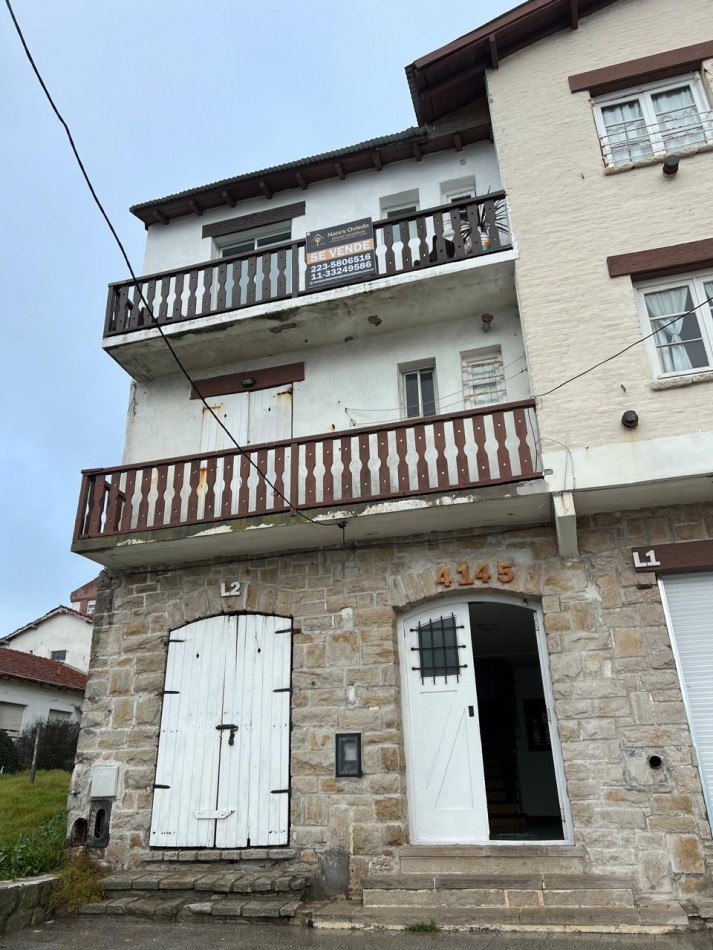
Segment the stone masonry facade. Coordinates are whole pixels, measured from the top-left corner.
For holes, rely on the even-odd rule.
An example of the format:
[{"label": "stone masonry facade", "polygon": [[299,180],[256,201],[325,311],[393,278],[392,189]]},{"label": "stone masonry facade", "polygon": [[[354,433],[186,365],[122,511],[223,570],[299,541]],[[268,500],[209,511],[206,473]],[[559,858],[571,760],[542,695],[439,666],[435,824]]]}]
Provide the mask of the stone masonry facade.
[{"label": "stone masonry facade", "polygon": [[[368,870],[388,871],[409,836],[396,626],[400,612],[449,596],[435,581],[439,566],[512,560],[516,579],[508,585],[493,579],[488,588],[542,604],[559,733],[576,844],[584,849],[592,873],[630,873],[647,896],[706,894],[710,883],[705,864],[713,854],[698,770],[655,576],[632,571],[631,546],[713,537],[713,505],[694,505],[582,518],[579,522],[580,558],[565,561],[559,558],[551,526],[496,533],[441,534],[358,547],[102,576],[76,769],[70,793],[70,823],[89,814],[90,772],[94,764],[119,764],[121,773],[119,794],[113,808],[106,859],[116,867],[135,867],[147,853],[168,633],[186,623],[224,612],[249,611],[294,617],[290,843],[303,863],[317,866],[323,853],[348,855],[351,894],[357,894]],[[334,733],[341,731],[362,733],[364,776],[346,779],[334,778]],[[220,597],[221,582],[236,579],[243,585],[240,598]],[[661,756],[662,768],[650,768],[651,755]]]}]

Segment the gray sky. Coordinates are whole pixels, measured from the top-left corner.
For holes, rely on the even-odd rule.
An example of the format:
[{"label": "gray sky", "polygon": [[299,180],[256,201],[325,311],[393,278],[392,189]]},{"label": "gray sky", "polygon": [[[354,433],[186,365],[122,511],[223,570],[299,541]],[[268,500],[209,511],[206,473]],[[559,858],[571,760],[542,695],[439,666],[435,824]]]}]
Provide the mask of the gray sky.
[{"label": "gray sky", "polygon": [[[141,223],[127,212],[130,205],[223,178],[402,130],[415,123],[403,66],[515,6],[515,0],[364,0],[341,3],[311,0],[14,0],[13,7],[41,73],[71,128],[82,158],[138,272],[142,269],[145,232]],[[0,417],[4,448],[0,479],[0,636],[69,599],[69,592],[95,575],[101,568],[69,551],[82,469],[120,463],[129,378],[100,348],[107,283],[128,276],[122,260],[80,177],[65,138],[26,62],[4,5],[0,3],[0,125],[3,145],[0,184],[0,265],[3,334],[0,355],[4,393]]]}]

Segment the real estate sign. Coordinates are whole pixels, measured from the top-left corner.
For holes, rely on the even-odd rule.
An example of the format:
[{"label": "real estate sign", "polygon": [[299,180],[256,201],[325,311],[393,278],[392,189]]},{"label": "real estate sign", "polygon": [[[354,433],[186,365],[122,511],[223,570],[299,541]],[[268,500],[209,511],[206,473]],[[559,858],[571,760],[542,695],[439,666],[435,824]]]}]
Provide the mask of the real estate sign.
[{"label": "real estate sign", "polygon": [[337,284],[350,282],[377,275],[373,227],[371,217],[358,220],[307,233],[306,238],[306,289],[312,290]]}]

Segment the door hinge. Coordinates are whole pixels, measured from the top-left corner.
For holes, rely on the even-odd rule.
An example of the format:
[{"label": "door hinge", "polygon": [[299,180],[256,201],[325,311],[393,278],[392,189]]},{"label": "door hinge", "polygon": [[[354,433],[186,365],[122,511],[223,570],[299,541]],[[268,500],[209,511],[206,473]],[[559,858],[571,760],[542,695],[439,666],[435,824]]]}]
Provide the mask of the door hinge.
[{"label": "door hinge", "polygon": [[185,639],[171,639],[169,638],[168,642],[169,644],[176,643],[186,643]]},{"label": "door hinge", "polygon": [[274,633],[277,634],[292,633],[294,629],[295,634],[301,632],[291,627],[288,628],[286,628],[275,630]]},{"label": "door hinge", "polygon": [[167,790],[171,788],[171,786],[163,784],[154,784],[153,788],[156,790],[157,789],[165,789]]},{"label": "door hinge", "polygon": [[291,692],[292,688],[293,687],[287,687],[277,688],[273,690],[274,693],[278,693]]},{"label": "door hinge", "polygon": [[271,790],[270,794],[289,794],[289,789],[277,789],[275,790]]},{"label": "door hinge", "polygon": [[162,695],[179,695],[181,691],[173,690],[164,690]]}]

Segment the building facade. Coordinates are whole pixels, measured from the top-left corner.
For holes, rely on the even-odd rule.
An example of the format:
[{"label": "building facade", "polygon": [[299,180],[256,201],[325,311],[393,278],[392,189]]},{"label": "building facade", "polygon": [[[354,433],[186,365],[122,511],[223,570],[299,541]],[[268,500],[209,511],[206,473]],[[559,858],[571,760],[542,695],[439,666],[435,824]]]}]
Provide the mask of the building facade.
[{"label": "building facade", "polygon": [[79,722],[87,679],[86,674],[58,662],[12,649],[6,648],[0,651],[0,728],[12,737],[17,737],[24,730],[39,722]]},{"label": "building facade", "polygon": [[0,638],[0,647],[10,647],[15,650],[64,663],[71,667],[86,672],[89,666],[92,635],[92,620],[90,615],[75,609],[60,605],[41,617]]},{"label": "building facade", "polygon": [[[693,0],[681,16],[660,0],[532,1],[407,67],[418,128],[133,207],[147,227],[146,276],[110,286],[104,347],[134,378],[123,465],[84,473],[73,549],[102,564],[87,701],[70,801],[70,821],[87,820],[95,769],[111,770],[111,831],[104,855],[116,867],[132,868],[147,860],[282,858],[312,869],[319,888],[379,906],[463,907],[475,918],[537,920],[550,909],[606,908],[607,926],[668,924],[707,914],[712,850],[707,803],[713,793],[713,722],[704,700],[713,669],[705,632],[713,600],[713,500],[710,493],[711,408],[703,397],[713,376],[713,247],[709,219],[713,138],[708,1]],[[192,381],[179,371],[154,323],[159,322]]]}]

